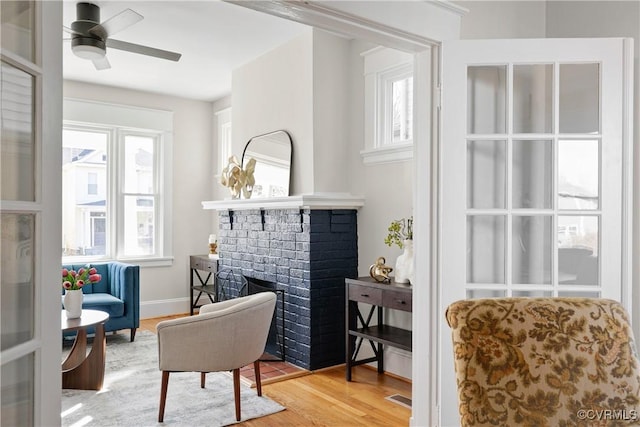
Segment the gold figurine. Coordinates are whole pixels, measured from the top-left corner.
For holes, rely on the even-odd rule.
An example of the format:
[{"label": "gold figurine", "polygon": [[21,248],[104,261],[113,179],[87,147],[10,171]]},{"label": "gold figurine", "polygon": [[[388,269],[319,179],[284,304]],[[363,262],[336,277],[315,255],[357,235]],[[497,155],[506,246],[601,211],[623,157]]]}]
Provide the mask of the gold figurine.
[{"label": "gold figurine", "polygon": [[374,279],[379,282],[390,282],[391,280],[388,274],[394,270],[390,266],[385,265],[386,259],[383,257],[379,257],[374,264],[370,266],[370,271],[369,269],[370,276]]}]

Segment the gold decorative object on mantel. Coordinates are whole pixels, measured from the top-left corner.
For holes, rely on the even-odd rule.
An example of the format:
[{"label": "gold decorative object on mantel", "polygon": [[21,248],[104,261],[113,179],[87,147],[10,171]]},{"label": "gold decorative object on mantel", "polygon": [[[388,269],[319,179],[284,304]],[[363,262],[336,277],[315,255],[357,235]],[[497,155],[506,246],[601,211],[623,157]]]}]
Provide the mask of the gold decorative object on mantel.
[{"label": "gold decorative object on mantel", "polygon": [[383,257],[379,257],[374,264],[370,266],[370,271],[369,269],[370,276],[374,279],[379,282],[390,282],[389,273],[394,269],[384,264],[387,260]]},{"label": "gold decorative object on mantel", "polygon": [[251,193],[255,184],[255,179],[254,174],[256,161],[253,158],[248,161],[246,169],[243,169],[235,155],[232,155],[229,159],[229,163],[222,171],[220,180],[221,184],[229,188],[232,198],[236,199],[240,198],[240,194],[242,193],[247,200],[251,197]]}]

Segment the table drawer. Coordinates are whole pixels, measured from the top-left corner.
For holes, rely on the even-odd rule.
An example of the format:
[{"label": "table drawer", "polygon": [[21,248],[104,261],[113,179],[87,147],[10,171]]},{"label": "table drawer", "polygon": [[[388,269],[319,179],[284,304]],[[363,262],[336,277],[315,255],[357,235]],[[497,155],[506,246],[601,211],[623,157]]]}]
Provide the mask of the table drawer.
[{"label": "table drawer", "polygon": [[210,260],[202,258],[196,257],[190,257],[190,268],[204,271],[217,272],[217,260],[213,259]]},{"label": "table drawer", "polygon": [[381,305],[382,301],[382,290],[370,287],[351,284],[349,286],[349,300],[354,301],[362,302],[374,305]]},{"label": "table drawer", "polygon": [[412,292],[407,292],[391,290],[384,290],[382,300],[383,298],[383,305],[388,308],[412,312]]}]

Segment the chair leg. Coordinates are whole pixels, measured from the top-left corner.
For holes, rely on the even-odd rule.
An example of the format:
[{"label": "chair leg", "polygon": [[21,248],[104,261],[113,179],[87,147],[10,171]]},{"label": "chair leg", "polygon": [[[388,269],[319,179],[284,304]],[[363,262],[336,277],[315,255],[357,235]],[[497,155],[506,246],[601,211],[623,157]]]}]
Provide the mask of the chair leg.
[{"label": "chair leg", "polygon": [[260,362],[261,361],[258,360],[254,361],[254,373],[256,380],[256,387],[258,396],[262,396],[261,380],[260,371]]},{"label": "chair leg", "polygon": [[233,370],[234,396],[235,403],[236,421],[240,421],[241,417],[240,398],[240,370],[241,369],[237,368]]},{"label": "chair leg", "polygon": [[133,342],[136,334],[137,328],[131,328],[130,338],[130,342]]},{"label": "chair leg", "polygon": [[170,371],[162,371],[162,378],[161,389],[160,404],[158,418],[158,422],[163,422],[165,407],[166,398]]},{"label": "chair leg", "polygon": [[205,388],[205,382],[206,374],[205,372],[201,372],[201,385],[200,383],[201,388]]}]

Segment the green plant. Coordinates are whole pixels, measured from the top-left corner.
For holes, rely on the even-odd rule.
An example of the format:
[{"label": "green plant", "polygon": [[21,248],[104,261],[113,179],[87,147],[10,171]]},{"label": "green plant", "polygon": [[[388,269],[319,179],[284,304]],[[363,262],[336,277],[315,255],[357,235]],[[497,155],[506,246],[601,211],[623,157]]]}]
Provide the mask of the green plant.
[{"label": "green plant", "polygon": [[406,240],[413,240],[413,216],[392,221],[388,229],[388,234],[384,241],[389,247],[395,244],[402,250],[404,246],[403,241]]}]

